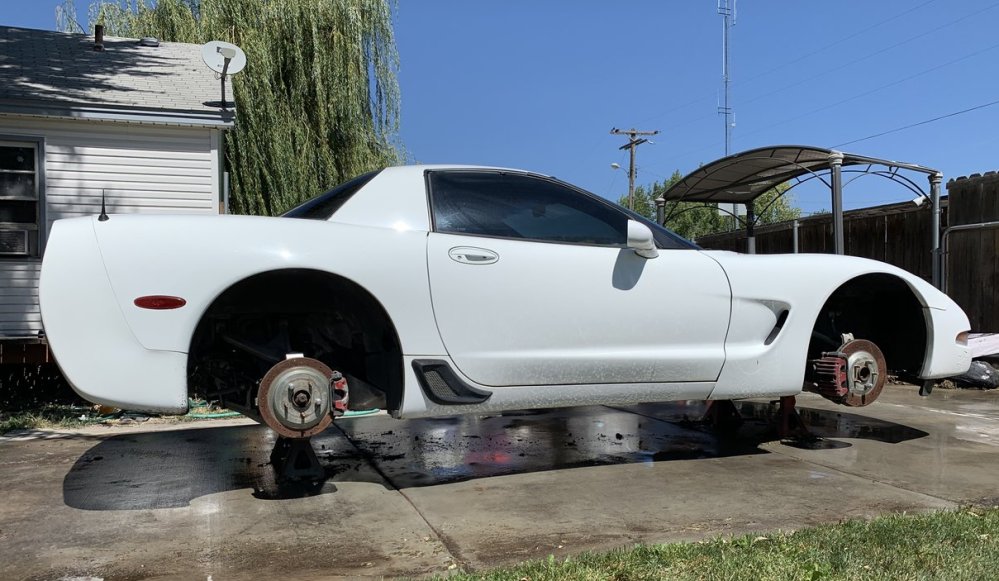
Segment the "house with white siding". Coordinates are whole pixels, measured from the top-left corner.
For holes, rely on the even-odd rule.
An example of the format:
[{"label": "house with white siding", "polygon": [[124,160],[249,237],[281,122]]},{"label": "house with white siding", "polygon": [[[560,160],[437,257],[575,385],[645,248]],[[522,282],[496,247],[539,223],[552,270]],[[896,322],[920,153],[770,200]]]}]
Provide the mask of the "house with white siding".
[{"label": "house with white siding", "polygon": [[220,80],[202,61],[200,45],[104,37],[103,50],[95,50],[95,38],[90,36],[0,26],[0,344],[14,340],[38,340],[43,334],[38,305],[38,280],[47,234],[54,219],[99,214],[103,195],[109,213],[218,213],[222,196],[223,170],[223,132],[233,126],[233,110],[222,108]]}]

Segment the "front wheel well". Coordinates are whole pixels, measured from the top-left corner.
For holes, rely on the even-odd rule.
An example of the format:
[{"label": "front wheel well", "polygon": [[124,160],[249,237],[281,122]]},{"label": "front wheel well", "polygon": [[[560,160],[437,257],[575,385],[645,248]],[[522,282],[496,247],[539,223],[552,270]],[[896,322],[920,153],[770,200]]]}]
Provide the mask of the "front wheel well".
[{"label": "front wheel well", "polygon": [[824,352],[835,351],[841,343],[841,334],[852,333],[855,338],[870,340],[880,348],[890,371],[903,377],[915,378],[921,369],[926,354],[927,338],[927,324],[923,305],[915,293],[904,280],[892,274],[873,273],[859,276],[848,281],[835,290],[818,313],[813,329],[808,350],[808,360],[817,359]]},{"label": "front wheel well", "polygon": [[234,284],[217,297],[203,315],[192,337],[188,360],[189,387],[191,391],[252,416],[257,415],[255,398],[259,382],[268,369],[291,353],[301,353],[353,378],[380,397],[380,404],[390,411],[400,409],[403,392],[403,366],[401,346],[397,331],[385,309],[370,292],[347,278],[322,271],[307,269],[284,269],[255,275]]}]

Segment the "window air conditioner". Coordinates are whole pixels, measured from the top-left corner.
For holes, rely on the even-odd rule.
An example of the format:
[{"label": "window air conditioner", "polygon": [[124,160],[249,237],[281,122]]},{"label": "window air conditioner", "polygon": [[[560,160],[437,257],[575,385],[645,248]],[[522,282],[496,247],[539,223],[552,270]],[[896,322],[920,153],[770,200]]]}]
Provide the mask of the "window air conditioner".
[{"label": "window air conditioner", "polygon": [[29,254],[28,234],[28,230],[0,230],[0,256],[25,256]]}]

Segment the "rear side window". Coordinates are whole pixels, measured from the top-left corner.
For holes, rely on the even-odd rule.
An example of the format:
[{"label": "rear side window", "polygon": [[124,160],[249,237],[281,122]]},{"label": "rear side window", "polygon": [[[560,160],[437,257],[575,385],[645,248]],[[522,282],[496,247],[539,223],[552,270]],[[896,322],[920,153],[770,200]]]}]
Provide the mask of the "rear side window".
[{"label": "rear side window", "polygon": [[362,175],[335,187],[322,195],[315,197],[284,213],[281,217],[321,220],[327,220],[347,201],[359,190],[378,174],[382,170],[376,170]]},{"label": "rear side window", "polygon": [[553,180],[521,174],[497,172],[444,171],[429,173],[429,178],[434,224],[436,232],[554,242],[614,246],[625,246],[627,238],[627,216],[579,191]]}]

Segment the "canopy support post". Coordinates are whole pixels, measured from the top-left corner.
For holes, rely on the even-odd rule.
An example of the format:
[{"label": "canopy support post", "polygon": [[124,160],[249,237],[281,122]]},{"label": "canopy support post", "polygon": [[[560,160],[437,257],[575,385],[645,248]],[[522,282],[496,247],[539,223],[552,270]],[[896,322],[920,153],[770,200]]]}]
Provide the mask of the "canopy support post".
[{"label": "canopy support post", "polygon": [[941,227],[941,218],[942,212],[940,200],[940,188],[943,176],[941,172],[937,172],[929,175],[931,206],[932,210],[931,227],[931,238],[932,282],[935,288],[939,289],[943,288],[941,263],[942,263],[940,247]]},{"label": "canopy support post", "polygon": [[756,254],[755,236],[754,229],[756,219],[755,214],[755,202],[751,200],[745,203],[746,213],[747,252],[749,254]]},{"label": "canopy support post", "polygon": [[842,153],[838,152],[834,152],[829,155],[828,159],[830,167],[831,183],[833,229],[834,245],[834,250],[836,254],[841,255],[845,254],[844,226],[843,219],[842,186],[842,166],[844,157]]},{"label": "canopy support post", "polygon": [[792,225],[792,237],[793,253],[795,254],[799,253],[799,219],[794,219]]}]

